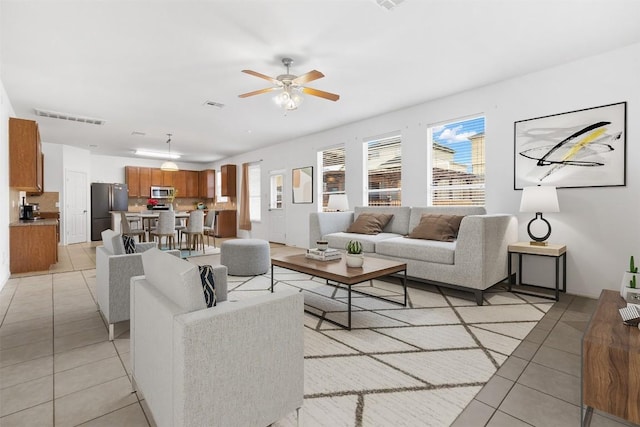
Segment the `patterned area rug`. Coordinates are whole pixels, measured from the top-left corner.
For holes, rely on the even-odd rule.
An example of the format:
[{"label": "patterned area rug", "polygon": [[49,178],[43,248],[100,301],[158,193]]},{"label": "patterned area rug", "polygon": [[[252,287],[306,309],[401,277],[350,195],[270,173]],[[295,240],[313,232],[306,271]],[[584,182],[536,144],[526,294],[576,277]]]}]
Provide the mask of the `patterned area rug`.
[{"label": "patterned area rug", "polygon": [[[409,288],[407,307],[352,293],[353,303],[352,330],[348,331],[305,312],[305,398],[301,420],[305,426],[449,426],[554,303],[548,300],[506,292],[499,284],[485,295],[485,306],[478,306],[471,300],[472,294],[438,287],[421,285],[421,289]],[[325,280],[283,269],[275,268],[276,291],[295,288],[305,293],[305,309],[314,310],[340,322],[346,322],[346,291],[326,285]],[[270,274],[253,277],[229,277],[229,300],[241,300],[269,290]],[[401,298],[402,288],[397,283],[377,280],[356,286],[366,292],[390,298]],[[274,424],[279,427],[296,425],[295,414]]]}]

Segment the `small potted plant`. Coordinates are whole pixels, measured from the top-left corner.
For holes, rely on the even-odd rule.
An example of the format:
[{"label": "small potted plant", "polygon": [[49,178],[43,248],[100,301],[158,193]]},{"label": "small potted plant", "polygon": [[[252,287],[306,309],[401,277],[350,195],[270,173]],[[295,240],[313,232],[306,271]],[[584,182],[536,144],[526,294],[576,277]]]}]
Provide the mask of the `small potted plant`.
[{"label": "small potted plant", "polygon": [[638,268],[635,264],[634,257],[632,254],[629,261],[629,270],[624,273],[623,278],[621,285],[621,295],[624,299],[628,301],[628,295],[629,291],[635,295],[640,294],[640,290],[637,290],[638,282],[637,276],[638,274]]},{"label": "small potted plant", "polygon": [[154,206],[158,205],[158,200],[154,198],[149,198],[147,201],[147,208],[148,210],[152,210]]},{"label": "small potted plant", "polygon": [[364,257],[362,253],[362,245],[359,241],[351,240],[346,246],[345,248],[347,252],[346,257],[346,261],[347,267],[353,267],[357,268],[362,267],[364,261]]}]

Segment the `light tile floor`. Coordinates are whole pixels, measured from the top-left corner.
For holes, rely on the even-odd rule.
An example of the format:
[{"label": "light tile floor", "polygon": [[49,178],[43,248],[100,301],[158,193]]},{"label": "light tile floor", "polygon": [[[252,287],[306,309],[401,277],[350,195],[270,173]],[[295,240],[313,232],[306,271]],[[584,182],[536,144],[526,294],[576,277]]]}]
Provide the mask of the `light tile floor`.
[{"label": "light tile floor", "polygon": [[[128,333],[124,324],[113,342],[107,341],[107,330],[95,306],[95,243],[60,247],[60,261],[48,271],[11,277],[0,294],[0,423],[3,427],[16,426],[150,426],[144,411],[145,402],[132,393],[129,377]],[[595,307],[596,300],[564,294],[561,300],[552,307],[456,420],[453,426],[579,426],[580,396],[580,353],[581,335]],[[632,425],[605,414],[595,413],[591,426],[628,426]]]}]

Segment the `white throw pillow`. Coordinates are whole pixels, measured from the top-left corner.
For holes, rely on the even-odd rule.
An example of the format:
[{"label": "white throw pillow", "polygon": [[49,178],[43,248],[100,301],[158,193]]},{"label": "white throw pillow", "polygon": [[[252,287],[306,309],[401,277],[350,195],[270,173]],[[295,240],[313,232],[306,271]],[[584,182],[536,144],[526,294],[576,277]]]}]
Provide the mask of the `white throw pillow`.
[{"label": "white throw pillow", "polygon": [[143,266],[146,280],[170,300],[182,308],[189,312],[207,308],[203,294],[203,290],[197,265],[193,264],[155,248],[152,248],[142,253]]},{"label": "white throw pillow", "polygon": [[126,253],[125,250],[121,234],[117,233],[110,229],[108,229],[101,232],[103,244],[107,251],[114,255],[121,255]]}]

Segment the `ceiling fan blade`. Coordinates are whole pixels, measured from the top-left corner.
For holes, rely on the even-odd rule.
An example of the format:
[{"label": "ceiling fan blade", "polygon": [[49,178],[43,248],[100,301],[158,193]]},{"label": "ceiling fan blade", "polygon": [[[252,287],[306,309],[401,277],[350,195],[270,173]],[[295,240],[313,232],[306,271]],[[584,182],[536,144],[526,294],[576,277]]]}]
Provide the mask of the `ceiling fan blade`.
[{"label": "ceiling fan blade", "polygon": [[269,76],[250,70],[242,70],[243,73],[249,74],[266,80],[272,83],[276,84],[280,84],[281,83],[277,80]]},{"label": "ceiling fan blade", "polygon": [[339,95],[307,87],[303,87],[301,92],[311,95],[316,96],[327,99],[333,101],[337,101],[340,97]]},{"label": "ceiling fan blade", "polygon": [[280,89],[279,87],[269,87],[271,88],[267,88],[239,95],[240,98],[244,98],[269,92]]},{"label": "ceiling fan blade", "polygon": [[296,78],[291,82],[294,84],[302,85],[305,83],[307,83],[318,79],[324,77],[324,74],[316,70],[311,71]]}]

